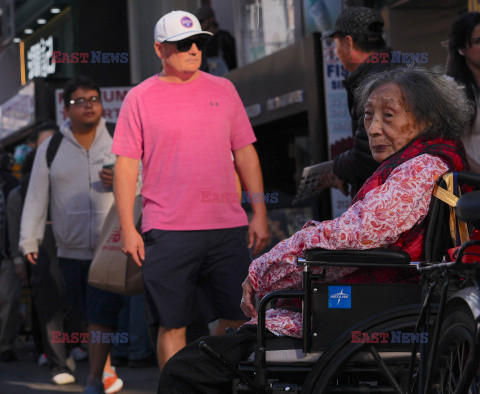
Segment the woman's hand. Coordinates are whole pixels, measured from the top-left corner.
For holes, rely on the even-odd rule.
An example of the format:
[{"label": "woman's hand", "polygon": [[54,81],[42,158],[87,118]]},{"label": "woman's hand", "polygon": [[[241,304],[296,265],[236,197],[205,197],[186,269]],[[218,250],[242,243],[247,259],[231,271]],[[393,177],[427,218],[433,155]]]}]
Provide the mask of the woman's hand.
[{"label": "woman's hand", "polygon": [[255,292],[251,284],[249,277],[247,277],[242,284],[243,293],[241,301],[240,306],[245,315],[250,318],[254,318],[258,315],[254,305],[255,301]]}]

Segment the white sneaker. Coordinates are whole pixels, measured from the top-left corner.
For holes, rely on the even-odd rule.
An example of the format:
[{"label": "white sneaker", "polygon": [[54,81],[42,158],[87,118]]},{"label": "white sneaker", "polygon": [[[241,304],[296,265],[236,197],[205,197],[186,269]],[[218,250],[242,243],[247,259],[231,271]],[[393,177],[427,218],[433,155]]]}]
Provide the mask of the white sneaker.
[{"label": "white sneaker", "polygon": [[110,394],[115,393],[119,391],[123,388],[123,382],[117,375],[114,367],[112,367],[113,373],[114,374],[108,374],[110,373],[103,372],[102,381],[104,386],[104,390],[105,394]]},{"label": "white sneaker", "polygon": [[88,357],[88,352],[81,347],[80,346],[76,346],[71,352],[71,354],[74,360],[77,361],[83,361],[87,359]]},{"label": "white sneaker", "polygon": [[45,353],[44,353],[40,355],[38,359],[38,365],[41,366],[47,365],[48,361]]},{"label": "white sneaker", "polygon": [[63,385],[73,383],[75,382],[75,378],[72,374],[65,372],[56,375],[52,377],[52,381],[56,384],[59,385]]}]

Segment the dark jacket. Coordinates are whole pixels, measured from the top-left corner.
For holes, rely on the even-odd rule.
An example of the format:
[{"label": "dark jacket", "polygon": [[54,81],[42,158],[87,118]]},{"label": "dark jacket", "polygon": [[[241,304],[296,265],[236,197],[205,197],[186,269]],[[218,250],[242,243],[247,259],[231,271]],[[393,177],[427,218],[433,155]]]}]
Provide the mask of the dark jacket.
[{"label": "dark jacket", "polygon": [[[346,182],[350,185],[350,193],[353,198],[364,183],[373,173],[377,168],[379,164],[374,161],[369,147],[367,134],[363,122],[363,115],[358,116],[354,96],[355,89],[369,76],[385,71],[395,66],[390,61],[392,56],[388,56],[388,63],[377,62],[375,63],[363,63],[342,82],[347,91],[349,111],[352,119],[352,131],[354,139],[354,143],[353,148],[345,152],[334,158],[333,171],[336,176]],[[390,49],[385,52],[391,52]]]}]

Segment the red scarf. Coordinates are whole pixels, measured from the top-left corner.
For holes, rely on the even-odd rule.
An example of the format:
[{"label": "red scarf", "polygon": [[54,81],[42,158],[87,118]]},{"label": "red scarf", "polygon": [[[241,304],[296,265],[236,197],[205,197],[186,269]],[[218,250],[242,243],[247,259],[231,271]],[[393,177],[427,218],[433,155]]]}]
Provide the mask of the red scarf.
[{"label": "red scarf", "polygon": [[[367,193],[385,182],[393,170],[402,164],[411,159],[423,154],[428,154],[439,157],[448,165],[450,171],[460,171],[469,169],[464,148],[460,139],[456,140],[450,139],[431,139],[421,136],[410,143],[399,151],[395,153],[382,163],[370,178],[366,181],[353,200],[352,204],[363,199]],[[421,261],[424,257],[424,235],[426,228],[425,220],[424,220],[402,234],[396,242],[388,247],[405,251],[411,256],[412,261]],[[412,274],[405,270],[399,270],[395,269],[381,268],[373,271],[361,269],[353,273],[345,278],[345,282],[355,283],[362,282],[372,282],[373,279],[378,282],[396,282],[401,281]]]},{"label": "red scarf", "polygon": [[[423,154],[428,154],[439,157],[448,165],[450,171],[461,171],[468,168],[467,160],[462,142],[460,140],[444,139],[428,139],[421,136],[410,143],[384,161],[370,178],[366,181],[353,200],[352,204],[364,198],[367,193],[385,182],[393,170],[402,164],[411,159]],[[403,233],[397,241],[391,247],[403,250],[410,254],[413,261],[417,261],[423,257],[423,238],[425,230],[425,221],[422,221],[411,229]]]}]

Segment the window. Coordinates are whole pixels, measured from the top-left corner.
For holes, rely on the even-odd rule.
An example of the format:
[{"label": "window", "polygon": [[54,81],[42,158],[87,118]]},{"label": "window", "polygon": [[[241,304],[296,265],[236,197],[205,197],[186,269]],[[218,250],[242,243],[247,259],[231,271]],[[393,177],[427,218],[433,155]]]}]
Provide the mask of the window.
[{"label": "window", "polygon": [[239,0],[238,2],[240,9],[242,32],[242,63],[247,64],[266,56],[294,43],[302,38],[301,19],[301,2],[297,0]]}]

